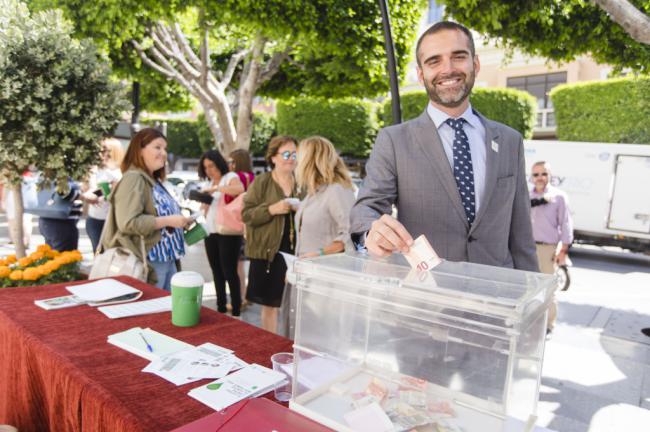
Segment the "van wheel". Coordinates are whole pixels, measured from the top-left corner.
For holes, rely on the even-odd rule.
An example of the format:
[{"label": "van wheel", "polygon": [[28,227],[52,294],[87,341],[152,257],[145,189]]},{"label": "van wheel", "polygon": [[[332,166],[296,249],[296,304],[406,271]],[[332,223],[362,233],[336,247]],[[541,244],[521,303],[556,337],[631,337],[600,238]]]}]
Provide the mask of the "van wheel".
[{"label": "van wheel", "polygon": [[555,273],[557,282],[557,289],[562,291],[566,291],[569,287],[571,282],[570,274],[566,265],[562,265],[557,268]]}]

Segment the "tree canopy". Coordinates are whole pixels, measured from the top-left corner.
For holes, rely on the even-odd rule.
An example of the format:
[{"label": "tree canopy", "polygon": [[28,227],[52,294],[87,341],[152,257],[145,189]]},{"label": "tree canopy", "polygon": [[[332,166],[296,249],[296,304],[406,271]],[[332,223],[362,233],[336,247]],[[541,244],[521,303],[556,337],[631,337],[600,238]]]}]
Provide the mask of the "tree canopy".
[{"label": "tree canopy", "polygon": [[[611,64],[618,68],[628,68],[646,74],[650,69],[650,45],[641,43],[634,39],[599,6],[590,1],[578,0],[443,0],[448,14],[461,23],[491,38],[495,38],[500,46],[512,49],[516,48],[533,55],[537,55],[560,61],[569,61],[582,54],[590,54],[598,62]],[[648,16],[650,12],[650,0],[630,0],[631,4],[637,8],[638,14]]]},{"label": "tree canopy", "polygon": [[[129,41],[146,39],[148,26],[158,21],[179,22],[193,47],[199,47],[201,34],[198,30],[206,26],[210,28],[210,47],[213,70],[224,71],[227,63],[223,61],[259,34],[271,42],[263,55],[271,56],[274,50],[290,47],[289,60],[282,64],[276,78],[267,82],[259,90],[260,94],[281,97],[303,94],[326,96],[373,96],[386,92],[388,87],[380,12],[376,0],[219,0],[215,1],[195,0],[191,1],[167,0],[98,0],[91,2],[80,0],[32,0],[31,4],[40,7],[60,7],[74,24],[77,35],[92,38],[110,55],[115,70],[122,76],[131,76],[150,72],[145,68]],[[393,32],[399,72],[404,76],[424,1],[396,0],[390,3]],[[143,79],[143,93],[148,83]]]},{"label": "tree canopy", "polygon": [[54,180],[63,188],[67,187],[67,176],[77,179],[84,178],[90,167],[99,161],[101,137],[111,132],[119,119],[120,113],[128,108],[121,87],[110,80],[110,70],[106,62],[98,58],[95,46],[89,41],[78,41],[71,37],[71,27],[58,11],[39,12],[31,15],[25,5],[15,0],[0,0],[0,176],[14,185],[20,184],[23,171],[34,165],[41,171],[45,180]]}]

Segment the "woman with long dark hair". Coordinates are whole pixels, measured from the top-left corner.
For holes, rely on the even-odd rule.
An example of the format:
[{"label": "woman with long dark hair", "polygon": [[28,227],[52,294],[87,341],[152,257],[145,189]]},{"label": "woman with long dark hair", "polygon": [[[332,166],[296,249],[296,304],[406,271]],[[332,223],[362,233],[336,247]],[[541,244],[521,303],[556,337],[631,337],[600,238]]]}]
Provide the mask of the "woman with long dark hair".
[{"label": "woman with long dark hair", "polygon": [[225,285],[227,281],[230,290],[232,313],[235,317],[240,316],[242,302],[240,288],[240,281],[237,271],[237,264],[242,241],[242,235],[237,233],[231,233],[220,231],[220,227],[216,223],[216,217],[219,205],[225,205],[221,194],[225,194],[234,197],[244,192],[244,188],[237,174],[229,171],[227,163],[221,154],[216,150],[209,150],[201,157],[198,170],[200,178],[209,180],[207,186],[203,191],[212,195],[212,204],[204,207],[206,218],[206,223],[209,235],[204,241],[207,257],[212,271],[217,298],[217,310],[222,313],[227,313],[227,301]]}]

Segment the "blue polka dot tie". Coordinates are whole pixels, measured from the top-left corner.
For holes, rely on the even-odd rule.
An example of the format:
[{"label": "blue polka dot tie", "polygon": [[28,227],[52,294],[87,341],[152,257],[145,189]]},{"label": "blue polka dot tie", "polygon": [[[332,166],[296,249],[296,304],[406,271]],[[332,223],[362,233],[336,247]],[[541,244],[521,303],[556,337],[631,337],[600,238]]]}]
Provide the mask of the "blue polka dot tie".
[{"label": "blue polka dot tie", "polygon": [[468,138],[463,128],[465,120],[463,118],[455,119],[450,118],[445,121],[455,132],[453,143],[453,172],[460,195],[462,205],[463,205],[468,222],[471,226],[475,218],[475,198],[474,175],[471,155]]}]

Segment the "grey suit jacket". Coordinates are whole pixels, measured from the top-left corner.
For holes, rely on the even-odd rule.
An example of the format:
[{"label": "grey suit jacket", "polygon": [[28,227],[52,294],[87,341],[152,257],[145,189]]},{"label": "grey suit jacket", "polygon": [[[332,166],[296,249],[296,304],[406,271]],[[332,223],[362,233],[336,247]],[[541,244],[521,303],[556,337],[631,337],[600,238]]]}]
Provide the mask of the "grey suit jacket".
[{"label": "grey suit jacket", "polygon": [[351,232],[358,233],[369,231],[372,222],[384,214],[391,214],[393,204],[397,206],[399,220],[414,238],[424,234],[441,257],[453,261],[462,261],[534,271],[539,271],[530,218],[530,204],[525,175],[523,140],[518,132],[502,124],[489,120],[477,113],[486,130],[486,168],[485,188],[480,207],[470,230],[451,168],[445,154],[437,129],[425,110],[423,114],[412,120],[380,130],[366,167],[367,175],[351,213]]}]

